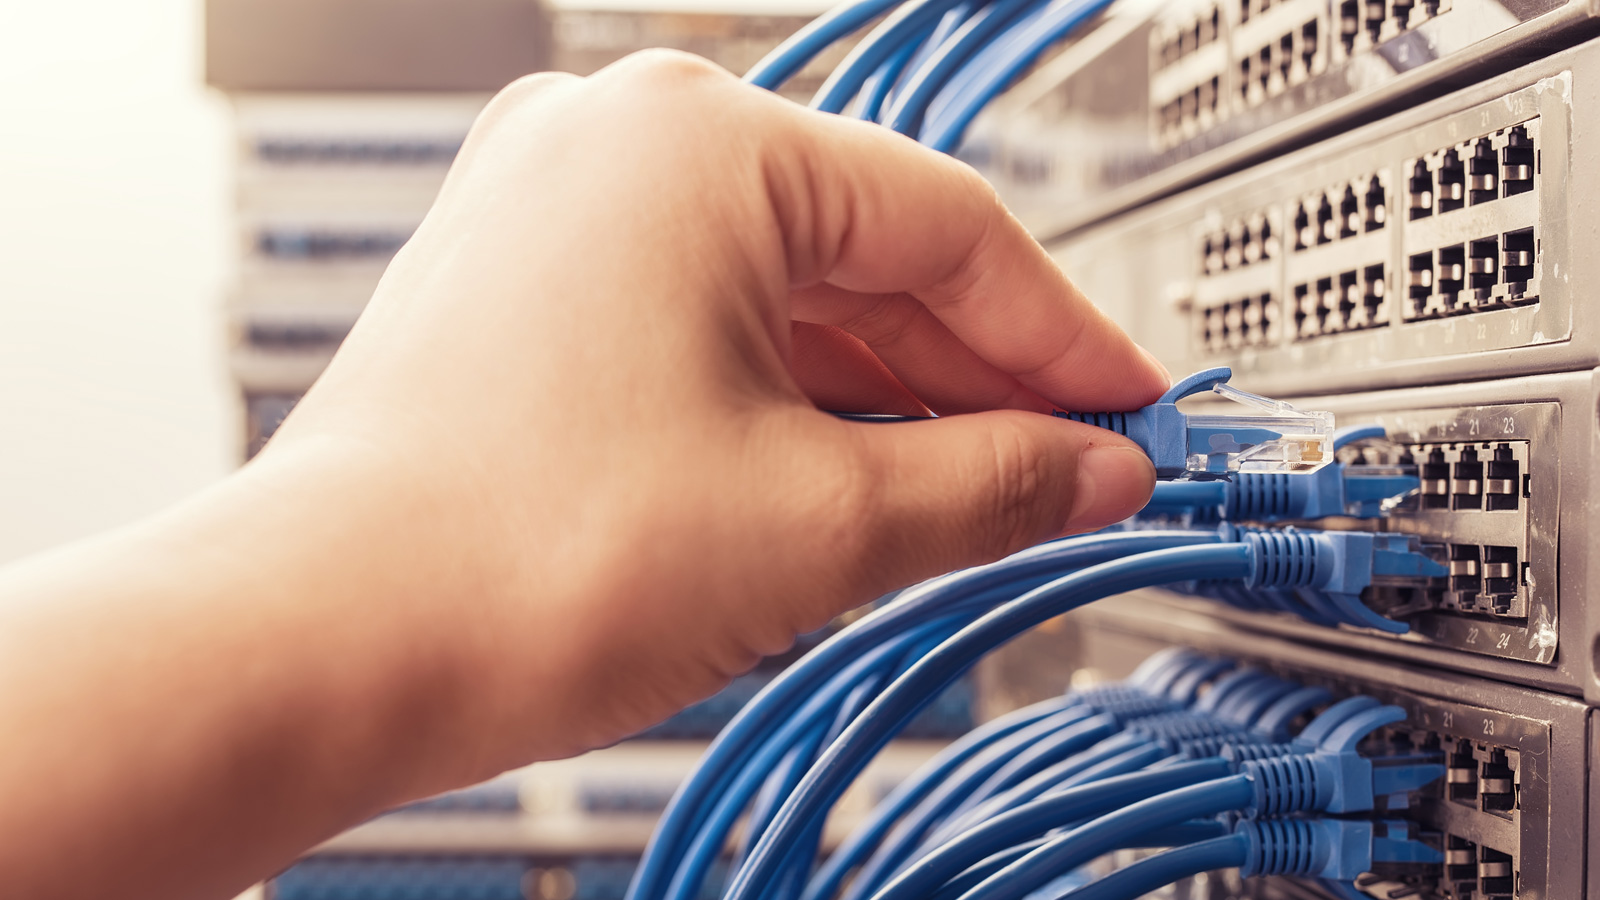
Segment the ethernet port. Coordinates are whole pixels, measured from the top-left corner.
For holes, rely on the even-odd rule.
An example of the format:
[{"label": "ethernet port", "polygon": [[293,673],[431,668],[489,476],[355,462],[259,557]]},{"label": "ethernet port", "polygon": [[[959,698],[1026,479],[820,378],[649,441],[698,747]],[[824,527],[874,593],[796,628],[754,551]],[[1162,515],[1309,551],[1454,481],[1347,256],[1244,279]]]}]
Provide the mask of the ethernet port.
[{"label": "ethernet port", "polygon": [[1253,57],[1246,55],[1239,60],[1238,67],[1238,88],[1240,100],[1247,102],[1250,94],[1250,88],[1253,83],[1252,75]]},{"label": "ethernet port", "polygon": [[1462,450],[1461,457],[1451,468],[1451,508],[1457,510],[1470,509],[1474,510],[1482,508],[1482,493],[1484,464],[1479,460],[1476,448],[1468,447]]},{"label": "ethernet port", "polygon": [[1452,149],[1445,153],[1438,170],[1436,194],[1438,212],[1445,213],[1460,209],[1465,205],[1466,170],[1456,150]]},{"label": "ethernet port", "polygon": [[1316,242],[1320,244],[1332,242],[1338,233],[1333,207],[1324,194],[1319,204],[1316,217]]},{"label": "ethernet port", "polygon": [[1521,567],[1518,560],[1518,552],[1515,547],[1497,546],[1485,546],[1482,551],[1480,569],[1483,580],[1483,593],[1495,598],[1496,611],[1502,614],[1507,613],[1520,585],[1521,577]]},{"label": "ethernet port", "polygon": [[1512,294],[1524,294],[1527,290],[1527,283],[1533,279],[1537,245],[1532,227],[1503,234],[1502,239],[1504,251],[1503,268],[1504,279],[1512,288]]},{"label": "ethernet port", "polygon": [[1375,176],[1369,182],[1363,199],[1364,213],[1364,230],[1368,232],[1383,228],[1386,223],[1386,192],[1380,180]]},{"label": "ethernet port", "polygon": [[1258,262],[1264,257],[1264,221],[1258,216],[1243,224],[1242,231],[1243,241],[1242,252],[1243,264],[1250,265]]},{"label": "ethernet port", "polygon": [[1318,21],[1314,19],[1302,25],[1300,51],[1303,69],[1307,75],[1316,74],[1316,64],[1320,54],[1318,27]]},{"label": "ethernet port", "polygon": [[1242,252],[1240,246],[1240,236],[1236,227],[1229,229],[1224,235],[1221,246],[1222,252],[1222,269],[1225,271],[1239,266],[1242,258]]},{"label": "ethernet port", "polygon": [[1339,211],[1339,238],[1346,238],[1354,236],[1361,230],[1362,219],[1359,209],[1359,201],[1352,186],[1347,186],[1341,199]]},{"label": "ethernet port", "polygon": [[1480,852],[1480,860],[1478,864],[1478,884],[1483,900],[1509,900],[1516,895],[1515,875],[1512,858],[1509,854],[1483,847]]},{"label": "ethernet port", "polygon": [[1479,766],[1471,743],[1467,741],[1457,741],[1447,759],[1446,788],[1448,800],[1478,805],[1478,782]]},{"label": "ethernet port", "polygon": [[1492,459],[1487,463],[1484,484],[1486,509],[1494,511],[1516,510],[1523,495],[1523,478],[1518,461],[1509,447],[1502,446],[1494,450]]},{"label": "ethernet port", "polygon": [[1270,220],[1263,219],[1258,230],[1260,237],[1261,253],[1262,259],[1271,259],[1278,254],[1279,246],[1278,239],[1273,230]]},{"label": "ethernet port", "polygon": [[1474,146],[1472,155],[1468,162],[1468,185],[1470,202],[1475,205],[1497,199],[1499,195],[1498,182],[1499,160],[1496,152],[1488,138],[1481,138]]},{"label": "ethernet port", "polygon": [[1320,319],[1317,314],[1319,305],[1317,295],[1312,294],[1310,284],[1299,284],[1293,288],[1294,304],[1295,338],[1299,339],[1314,337],[1320,333]]},{"label": "ethernet port", "polygon": [[1448,575],[1448,589],[1455,593],[1465,595],[1468,603],[1475,598],[1482,586],[1480,547],[1475,545],[1453,544],[1449,546]]},{"label": "ethernet port", "polygon": [[1499,240],[1495,236],[1470,242],[1467,272],[1471,288],[1485,297],[1498,281]]},{"label": "ethernet port", "polygon": [[1495,812],[1509,812],[1517,808],[1517,786],[1514,762],[1503,749],[1495,749],[1490,752],[1490,759],[1482,765],[1480,784],[1480,800],[1484,810]]},{"label": "ethernet port", "polygon": [[1204,274],[1210,275],[1223,271],[1222,238],[1208,234],[1203,240],[1202,255],[1202,270]]},{"label": "ethernet port", "polygon": [[1272,79],[1273,72],[1272,45],[1262,47],[1259,51],[1256,76],[1259,85],[1264,95],[1267,90]]},{"label": "ethernet port", "polygon": [[1449,465],[1445,460],[1441,449],[1435,448],[1429,451],[1428,459],[1419,466],[1421,506],[1425,509],[1443,509],[1449,507]]},{"label": "ethernet port", "polygon": [[1464,285],[1465,275],[1465,246],[1458,244],[1453,246],[1442,248],[1438,251],[1435,277],[1436,291],[1441,297],[1444,308],[1448,311],[1459,311],[1455,302]]},{"label": "ethernet port", "polygon": [[1512,128],[1507,134],[1507,143],[1502,152],[1502,174],[1501,178],[1503,194],[1507,197],[1532,190],[1536,161],[1535,145],[1525,126],[1519,125]]},{"label": "ethernet port", "polygon": [[1357,36],[1360,31],[1359,0],[1342,0],[1339,5],[1339,38],[1347,55],[1353,52]]},{"label": "ethernet port", "polygon": [[1400,30],[1408,29],[1410,16],[1414,5],[1413,0],[1392,0],[1391,7],[1391,16]]},{"label": "ethernet port", "polygon": [[1365,318],[1369,327],[1387,324],[1388,318],[1385,264],[1378,264],[1366,267],[1363,273],[1362,303],[1365,308]]},{"label": "ethernet port", "polygon": [[1365,25],[1371,41],[1376,44],[1380,39],[1382,30],[1387,14],[1384,0],[1365,0]]},{"label": "ethernet port", "polygon": [[1279,50],[1277,63],[1280,77],[1285,85],[1289,82],[1294,65],[1297,58],[1294,45],[1294,35],[1290,33],[1282,36],[1279,42]]},{"label": "ethernet port", "polygon": [[1319,333],[1329,333],[1343,330],[1344,323],[1340,295],[1335,290],[1332,278],[1317,279],[1315,290]]},{"label": "ethernet port", "polygon": [[1434,208],[1433,175],[1425,161],[1418,159],[1414,165],[1407,185],[1408,205],[1408,214],[1410,219],[1414,220],[1432,215]]},{"label": "ethernet port", "polygon": [[1311,229],[1309,214],[1303,201],[1296,205],[1295,213],[1292,220],[1294,233],[1294,250],[1303,250],[1315,242],[1315,232]]},{"label": "ethernet port", "polygon": [[1364,328],[1368,326],[1367,309],[1363,302],[1362,290],[1360,286],[1358,272],[1351,271],[1339,274],[1336,317],[1344,329]]},{"label": "ethernet port", "polygon": [[1478,847],[1473,841],[1450,834],[1446,839],[1444,854],[1446,882],[1451,895],[1462,900],[1475,897],[1478,886]]},{"label": "ethernet port", "polygon": [[1428,252],[1411,256],[1409,260],[1407,283],[1410,302],[1410,318],[1424,317],[1428,312],[1428,301],[1434,290],[1434,253]]}]

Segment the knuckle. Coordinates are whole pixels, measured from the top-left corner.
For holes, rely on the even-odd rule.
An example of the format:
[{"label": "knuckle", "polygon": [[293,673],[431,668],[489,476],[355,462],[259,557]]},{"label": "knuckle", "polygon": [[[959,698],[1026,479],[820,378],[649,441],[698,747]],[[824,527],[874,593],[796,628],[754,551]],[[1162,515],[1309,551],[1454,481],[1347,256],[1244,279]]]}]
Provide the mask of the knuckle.
[{"label": "knuckle", "polygon": [[849,318],[840,327],[871,345],[888,346],[902,342],[911,335],[921,317],[927,313],[925,306],[899,294],[882,298]]},{"label": "knuckle", "polygon": [[644,87],[655,89],[671,89],[713,81],[722,81],[732,77],[726,70],[703,58],[686,52],[665,48],[652,48],[631,54],[611,67],[610,72],[618,77],[643,83]]},{"label": "knuckle", "polygon": [[501,89],[490,102],[484,118],[491,118],[528,107],[543,99],[547,99],[553,90],[581,80],[578,76],[559,72],[539,72],[520,77]]}]

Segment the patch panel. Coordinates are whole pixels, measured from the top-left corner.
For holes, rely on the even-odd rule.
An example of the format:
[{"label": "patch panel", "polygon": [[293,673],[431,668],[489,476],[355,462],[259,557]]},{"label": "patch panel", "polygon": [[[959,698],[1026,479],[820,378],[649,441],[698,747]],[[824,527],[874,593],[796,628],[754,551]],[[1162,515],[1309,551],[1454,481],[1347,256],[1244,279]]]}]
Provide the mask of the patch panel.
[{"label": "patch panel", "polygon": [[1323,73],[1329,61],[1326,37],[1327,6],[1318,0],[1291,0],[1287,2],[1265,3],[1243,0],[1238,6],[1238,18],[1232,28],[1231,58],[1233,62],[1235,108],[1240,111],[1251,109]]},{"label": "patch panel", "polygon": [[[1582,327],[1594,313],[1575,301],[1574,289],[1600,260],[1573,252],[1568,211],[1600,186],[1575,171],[1573,152],[1591,152],[1571,136],[1580,125],[1571,104],[1597,102],[1571,88],[1580,72],[1600,82],[1599,44],[1538,66],[1558,70],[1545,77],[1506,77],[1510,90],[1491,85],[1414,110],[1167,199],[1051,243],[1052,252],[1088,296],[1107,299],[1111,313],[1173,370],[1231,365],[1241,386],[1270,394],[1326,392],[1374,385],[1475,379],[1490,373],[1548,371],[1600,362],[1600,325]],[[1274,322],[1258,327],[1261,298],[1270,298]],[[1173,329],[1173,318],[1185,316],[1190,327]],[[1274,243],[1255,237],[1262,228]]]},{"label": "patch panel", "polygon": [[[1428,789],[1403,815],[1421,823],[1424,836],[1443,851],[1446,859],[1435,871],[1404,876],[1379,871],[1357,884],[1370,897],[1466,900],[1583,896],[1584,867],[1572,862],[1590,856],[1580,785],[1587,783],[1588,708],[1574,698],[1308,645],[1230,625],[1194,611],[1173,608],[1142,595],[1083,609],[1054,640],[1004,652],[985,671],[986,677],[1005,680],[995,690],[1025,703],[1047,696],[1057,686],[1029,678],[1034,658],[1067,654],[1081,665],[1072,682],[1077,687],[1125,676],[1137,661],[1166,646],[1183,645],[1236,658],[1250,665],[1329,689],[1336,696],[1364,695],[1405,709],[1406,721],[1375,736],[1376,743],[1441,752],[1448,766],[1446,780]],[[1278,881],[1230,890],[1231,880],[1212,878],[1179,888],[1175,896],[1250,897],[1260,900],[1307,900],[1328,896],[1307,885]]]},{"label": "patch panel", "polygon": [[1337,16],[1337,52],[1340,57],[1348,57],[1365,50],[1370,50],[1450,11],[1453,5],[1451,0],[1334,0]]}]

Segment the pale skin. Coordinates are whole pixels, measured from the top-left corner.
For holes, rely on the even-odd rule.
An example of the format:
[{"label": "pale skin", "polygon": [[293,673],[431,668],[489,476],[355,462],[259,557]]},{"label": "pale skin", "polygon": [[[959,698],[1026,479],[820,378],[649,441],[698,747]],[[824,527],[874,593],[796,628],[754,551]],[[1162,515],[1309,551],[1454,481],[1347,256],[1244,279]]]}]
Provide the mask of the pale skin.
[{"label": "pale skin", "polygon": [[[161,516],[0,572],[0,894],[45,898],[225,898],[284,867],[304,849],[386,808],[527,764],[607,745],[670,715],[837,614],[898,586],[1122,519],[1148,499],[1154,474],[1139,450],[1117,435],[1043,414],[1053,409],[1130,409],[1155,400],[1168,375],[1081,295],[969,168],[879,127],[804,110],[681,54],[639,55],[588,79],[537,75],[505,90],[478,121],[431,214],[391,267],[344,349],[261,455],[231,478]],[[883,425],[841,421],[818,408],[940,415],[935,421]]]}]

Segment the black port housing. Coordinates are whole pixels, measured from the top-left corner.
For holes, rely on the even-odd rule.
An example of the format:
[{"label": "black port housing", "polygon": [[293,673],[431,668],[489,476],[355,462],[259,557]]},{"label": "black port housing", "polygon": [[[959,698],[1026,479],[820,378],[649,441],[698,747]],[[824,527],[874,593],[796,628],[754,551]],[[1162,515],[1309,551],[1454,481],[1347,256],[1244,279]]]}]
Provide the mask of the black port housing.
[{"label": "black port housing", "polygon": [[1319,205],[1316,217],[1316,239],[1319,244],[1331,242],[1337,233],[1332,205],[1324,195]]},{"label": "black port housing", "polygon": [[1521,581],[1521,569],[1516,548],[1507,546],[1487,546],[1482,549],[1482,593],[1498,598],[1504,598],[1503,602],[1495,602],[1496,611],[1503,613],[1509,609],[1510,601],[1516,594]]},{"label": "black port housing", "polygon": [[1387,217],[1386,202],[1386,192],[1378,178],[1374,176],[1369,182],[1363,200],[1364,211],[1363,222],[1364,230],[1371,232],[1385,227]]},{"label": "black port housing", "polygon": [[1407,184],[1408,204],[1408,217],[1413,220],[1423,218],[1433,214],[1435,202],[1433,175],[1425,162],[1419,159],[1414,165]]},{"label": "black port housing", "polygon": [[1506,751],[1499,749],[1495,749],[1490,752],[1489,759],[1482,765],[1480,781],[1480,799],[1483,810],[1503,813],[1512,811],[1517,807],[1516,784],[1516,774],[1510,766]]},{"label": "black port housing", "polygon": [[1497,236],[1469,242],[1468,275],[1469,286],[1476,291],[1487,292],[1499,281],[1499,241]]},{"label": "black port housing", "polygon": [[1475,143],[1472,154],[1468,162],[1468,174],[1469,200],[1474,205],[1499,199],[1499,162],[1498,155],[1488,138],[1482,138]]},{"label": "black port housing", "polygon": [[1339,37],[1347,54],[1353,51],[1355,42],[1360,30],[1360,0],[1342,0],[1339,7]]},{"label": "black port housing", "polygon": [[1436,292],[1447,300],[1447,307],[1463,289],[1466,266],[1465,246],[1459,245],[1442,248],[1438,251],[1438,260],[1436,280]]},{"label": "black port housing", "polygon": [[1449,800],[1477,805],[1478,795],[1478,763],[1471,743],[1467,741],[1457,741],[1447,760],[1446,788]]},{"label": "black port housing", "polygon": [[1526,486],[1520,468],[1520,463],[1506,446],[1495,449],[1492,459],[1486,463],[1485,482],[1485,508],[1492,511],[1514,510],[1518,508]]},{"label": "black port housing", "polygon": [[1437,174],[1436,203],[1437,210],[1442,214],[1463,208],[1466,201],[1466,169],[1457,152],[1452,149],[1444,154]]},{"label": "black port housing", "polygon": [[1293,33],[1282,35],[1279,42],[1279,50],[1278,67],[1281,78],[1287,84],[1295,59]]},{"label": "black port housing", "polygon": [[1303,67],[1307,74],[1312,73],[1320,49],[1319,44],[1318,21],[1314,19],[1305,23],[1301,29],[1301,57]]},{"label": "black port housing", "polygon": [[1362,217],[1360,213],[1360,204],[1353,187],[1347,186],[1340,202],[1338,227],[1340,238],[1354,237],[1359,231],[1362,223]]},{"label": "black port housing", "polygon": [[[1295,286],[1293,290],[1295,334],[1296,338],[1314,336],[1320,328],[1320,320],[1316,315],[1316,301],[1311,296],[1311,286],[1305,282]],[[1308,321],[1314,325],[1308,327]]]},{"label": "black port housing", "polygon": [[1501,184],[1504,197],[1531,191],[1534,185],[1534,175],[1537,169],[1537,160],[1535,143],[1523,125],[1512,127],[1507,134],[1507,144],[1501,152],[1502,164]]},{"label": "black port housing", "polygon": [[[1444,459],[1442,451],[1436,448],[1429,452],[1428,460],[1419,466],[1419,475],[1425,486],[1430,482],[1448,485],[1449,476],[1449,465]],[[1440,509],[1449,507],[1449,494],[1443,489],[1437,492],[1430,492],[1425,489],[1421,498],[1421,504],[1424,509]]]},{"label": "black port housing", "polygon": [[1387,13],[1384,0],[1366,0],[1365,23],[1371,41],[1375,43],[1379,41]]},{"label": "black port housing", "polygon": [[1363,303],[1366,308],[1366,316],[1369,326],[1378,326],[1387,324],[1385,305],[1387,292],[1386,269],[1384,263],[1368,266],[1363,272]]},{"label": "black port housing", "polygon": [[1482,496],[1484,465],[1479,459],[1476,448],[1467,447],[1463,450],[1461,457],[1451,468],[1451,508],[1458,509],[1482,509]]},{"label": "black port housing", "polygon": [[1303,250],[1316,239],[1309,234],[1310,224],[1309,214],[1303,202],[1298,204],[1293,218],[1294,246],[1295,250]]},{"label": "black port housing", "polygon": [[1502,237],[1504,260],[1502,269],[1504,281],[1512,285],[1522,285],[1514,289],[1515,294],[1526,292],[1526,283],[1532,280],[1536,261],[1537,245],[1533,228],[1527,228],[1505,233]]},{"label": "black port housing", "polygon": [[1412,255],[1409,261],[1409,285],[1408,290],[1413,314],[1419,316],[1424,313],[1428,299],[1433,293],[1434,254],[1430,252]]}]

